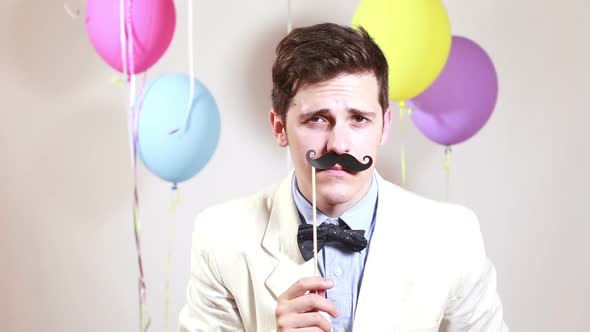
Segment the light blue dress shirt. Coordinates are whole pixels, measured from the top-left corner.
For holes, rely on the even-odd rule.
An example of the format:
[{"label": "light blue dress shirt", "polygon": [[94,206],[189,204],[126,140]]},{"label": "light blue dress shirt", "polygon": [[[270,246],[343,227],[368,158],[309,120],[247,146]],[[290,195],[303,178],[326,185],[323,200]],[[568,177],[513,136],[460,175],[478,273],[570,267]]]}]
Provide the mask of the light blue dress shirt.
[{"label": "light blue dress shirt", "polygon": [[[318,254],[318,267],[322,276],[332,279],[336,286],[327,292],[327,298],[335,303],[340,315],[332,320],[332,330],[338,332],[351,332],[366,259],[370,246],[359,252],[345,252],[338,248],[326,245]],[[339,216],[331,218],[317,210],[317,222],[318,226],[324,223],[338,223],[339,218],[343,221],[353,230],[365,230],[365,236],[369,242],[374,228],[378,196],[378,186],[376,177],[373,173],[372,185],[366,195],[354,206]],[[312,205],[300,192],[294,175],[293,186],[293,197],[301,218],[301,223],[313,224]]]}]

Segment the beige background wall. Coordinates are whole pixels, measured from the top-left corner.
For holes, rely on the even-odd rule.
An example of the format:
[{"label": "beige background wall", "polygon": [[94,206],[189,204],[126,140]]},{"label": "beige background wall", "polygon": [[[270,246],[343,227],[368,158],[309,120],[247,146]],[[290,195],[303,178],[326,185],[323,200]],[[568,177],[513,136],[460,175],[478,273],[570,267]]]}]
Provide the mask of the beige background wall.
[{"label": "beige background wall", "polygon": [[[131,184],[125,113],[128,89],[109,83],[115,73],[99,59],[86,38],[83,19],[72,20],[64,13],[62,1],[3,0],[0,4],[0,115],[0,331],[137,331],[137,269],[131,219]],[[497,108],[489,123],[475,138],[454,148],[450,200],[472,207],[479,215],[490,258],[495,262],[499,275],[499,291],[505,305],[506,319],[514,332],[586,331],[590,306],[590,189],[589,95],[590,81],[589,2],[580,0],[546,2],[518,0],[473,1],[446,0],[454,33],[474,39],[489,52],[499,72],[500,92]],[[171,310],[171,330],[176,329],[176,315],[184,301],[184,287],[188,278],[191,223],[196,213],[208,205],[256,191],[282,178],[286,173],[285,152],[275,145],[267,122],[270,88],[270,69],[275,45],[286,31],[286,1],[195,1],[195,27],[196,73],[216,97],[222,114],[222,134],[219,147],[210,164],[195,178],[182,186],[183,202],[173,217],[166,211],[170,187],[142,169],[140,175],[143,222],[143,250],[154,331],[163,331],[163,313],[167,222],[174,222]],[[444,174],[441,169],[443,149],[431,143],[412,127],[408,134],[408,188],[438,200],[444,198]],[[293,0],[293,24],[299,26],[326,21],[348,24],[358,0]],[[170,50],[150,73],[187,71],[186,1],[177,1],[179,18],[176,34]],[[397,123],[377,166],[384,177],[398,183],[399,129]],[[240,163],[243,159],[259,159],[265,163]],[[71,6],[84,7],[83,1],[70,1]]]}]

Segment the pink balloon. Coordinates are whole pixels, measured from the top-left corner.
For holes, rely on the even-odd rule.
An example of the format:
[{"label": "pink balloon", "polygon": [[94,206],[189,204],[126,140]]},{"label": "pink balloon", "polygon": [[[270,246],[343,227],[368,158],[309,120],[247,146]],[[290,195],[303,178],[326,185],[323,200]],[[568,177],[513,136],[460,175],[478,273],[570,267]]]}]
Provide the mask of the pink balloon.
[{"label": "pink balloon", "polygon": [[[134,68],[130,68],[129,58],[126,63],[128,73],[137,74],[145,71],[157,62],[165,52],[170,44],[174,33],[176,20],[175,7],[172,0],[125,0],[125,11],[131,4],[131,21],[133,33],[133,48]],[[118,71],[123,72],[120,29],[120,0],[88,0],[86,8],[86,26],[89,39],[97,52],[105,62]]]}]

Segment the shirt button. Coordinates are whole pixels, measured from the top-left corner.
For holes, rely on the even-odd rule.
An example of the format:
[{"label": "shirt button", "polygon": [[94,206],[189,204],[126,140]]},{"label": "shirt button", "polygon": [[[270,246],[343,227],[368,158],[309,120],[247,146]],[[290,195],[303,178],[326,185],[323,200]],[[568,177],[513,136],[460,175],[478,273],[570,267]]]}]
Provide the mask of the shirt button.
[{"label": "shirt button", "polygon": [[342,272],[340,268],[336,268],[334,272],[333,273],[336,277],[340,276]]}]

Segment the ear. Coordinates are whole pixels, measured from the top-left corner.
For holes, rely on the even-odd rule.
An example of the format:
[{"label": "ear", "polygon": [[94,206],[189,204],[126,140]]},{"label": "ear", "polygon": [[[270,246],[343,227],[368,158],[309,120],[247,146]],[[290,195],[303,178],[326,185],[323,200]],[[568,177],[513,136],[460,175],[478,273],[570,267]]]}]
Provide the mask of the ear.
[{"label": "ear", "polygon": [[283,122],[280,116],[272,108],[269,115],[270,124],[273,130],[273,134],[278,144],[282,147],[288,146],[288,142],[287,137],[285,124]]},{"label": "ear", "polygon": [[389,106],[388,108],[383,115],[383,129],[382,131],[380,145],[384,145],[387,141],[389,134],[390,129],[392,120],[392,114],[391,109]]}]

